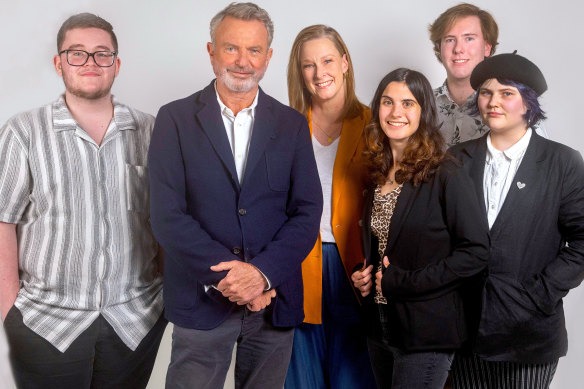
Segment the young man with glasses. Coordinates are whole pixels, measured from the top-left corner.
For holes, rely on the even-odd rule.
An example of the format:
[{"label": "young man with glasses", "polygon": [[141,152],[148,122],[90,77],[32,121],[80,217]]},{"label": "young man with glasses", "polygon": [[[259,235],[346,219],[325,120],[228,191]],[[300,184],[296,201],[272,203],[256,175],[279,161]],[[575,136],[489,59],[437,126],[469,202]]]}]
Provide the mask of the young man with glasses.
[{"label": "young man with glasses", "polygon": [[149,222],[148,180],[146,166],[147,151],[154,118],[117,102],[109,92],[120,68],[116,36],[110,23],[94,15],[85,13],[72,16],[62,25],[57,37],[58,52],[53,61],[57,73],[63,78],[66,93],[50,105],[14,116],[0,130],[0,216],[0,309],[10,348],[10,356],[17,386],[29,388],[144,388],[147,384],[166,323],[162,315],[161,275],[158,271],[158,246],[153,237]]}]

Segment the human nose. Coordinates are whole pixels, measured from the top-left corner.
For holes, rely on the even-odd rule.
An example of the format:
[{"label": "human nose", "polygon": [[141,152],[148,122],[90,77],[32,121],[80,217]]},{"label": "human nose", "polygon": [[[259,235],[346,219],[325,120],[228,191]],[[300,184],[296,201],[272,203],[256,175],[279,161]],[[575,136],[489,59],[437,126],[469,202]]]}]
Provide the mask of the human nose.
[{"label": "human nose", "polygon": [[492,94],[489,98],[487,102],[487,107],[490,108],[497,107],[499,104],[499,100],[496,94]]},{"label": "human nose", "polygon": [[236,65],[242,68],[244,68],[249,64],[249,60],[247,54],[244,50],[241,50],[237,55],[235,63],[236,63]]},{"label": "human nose", "polygon": [[457,39],[456,39],[454,47],[454,52],[458,54],[464,52],[464,44],[463,40]]},{"label": "human nose", "polygon": [[323,66],[319,65],[316,65],[315,68],[315,76],[317,79],[321,79],[325,74],[325,70]]},{"label": "human nose", "polygon": [[91,65],[90,63],[90,59],[93,60],[93,65],[98,66],[99,66],[96,61],[95,58],[95,54],[97,53],[87,53],[88,56],[86,62],[82,65],[86,66]]},{"label": "human nose", "polygon": [[402,117],[403,113],[403,108],[398,104],[393,104],[391,108],[390,115],[390,117],[394,118],[398,118]]}]

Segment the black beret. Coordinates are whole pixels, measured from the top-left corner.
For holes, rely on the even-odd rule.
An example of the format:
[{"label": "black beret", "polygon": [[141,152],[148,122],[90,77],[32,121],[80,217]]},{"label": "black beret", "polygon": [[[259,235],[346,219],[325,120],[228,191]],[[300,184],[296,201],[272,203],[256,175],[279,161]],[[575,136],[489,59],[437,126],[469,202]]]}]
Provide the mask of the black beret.
[{"label": "black beret", "polygon": [[547,83],[540,69],[532,62],[523,56],[517,55],[516,51],[513,53],[500,54],[487,58],[476,66],[472,72],[470,80],[472,88],[476,90],[481,86],[484,81],[494,78],[511,80],[525,85],[533,89],[538,96],[547,91]]}]

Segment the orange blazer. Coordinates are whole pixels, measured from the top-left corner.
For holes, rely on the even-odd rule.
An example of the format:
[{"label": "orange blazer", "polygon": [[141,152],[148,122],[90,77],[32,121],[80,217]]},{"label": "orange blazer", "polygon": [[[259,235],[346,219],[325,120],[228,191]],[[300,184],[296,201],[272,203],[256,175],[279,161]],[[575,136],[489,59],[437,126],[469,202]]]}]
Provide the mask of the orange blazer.
[{"label": "orange blazer", "polygon": [[[360,222],[364,201],[364,193],[367,183],[367,170],[363,154],[364,146],[363,131],[371,116],[370,110],[365,107],[362,116],[344,120],[333,170],[331,217],[333,233],[348,278],[351,285],[350,275],[356,267],[363,262]],[[320,235],[314,247],[302,264],[302,271],[304,287],[304,309],[305,317],[304,322],[314,324],[322,324],[322,242]],[[312,134],[311,111],[309,110],[307,119]]]}]

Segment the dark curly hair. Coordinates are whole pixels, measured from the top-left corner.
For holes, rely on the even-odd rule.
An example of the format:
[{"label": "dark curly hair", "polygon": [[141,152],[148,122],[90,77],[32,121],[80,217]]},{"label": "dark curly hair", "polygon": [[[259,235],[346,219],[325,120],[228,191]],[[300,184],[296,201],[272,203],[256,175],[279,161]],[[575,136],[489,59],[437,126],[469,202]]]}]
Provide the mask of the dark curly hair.
[{"label": "dark curly hair", "polygon": [[410,180],[416,185],[428,180],[433,176],[445,155],[445,142],[439,130],[441,125],[438,121],[437,111],[432,88],[425,76],[419,72],[405,68],[399,68],[387,74],[381,81],[378,86],[370,106],[372,114],[371,120],[365,129],[365,149],[364,154],[367,160],[370,178],[373,183],[383,185],[386,181],[393,164],[393,158],[389,140],[381,128],[379,114],[381,98],[386,87],[392,82],[404,82],[417,101],[421,108],[421,114],[419,127],[414,134],[410,136],[400,162],[400,168],[395,175],[395,180],[400,184]]}]

